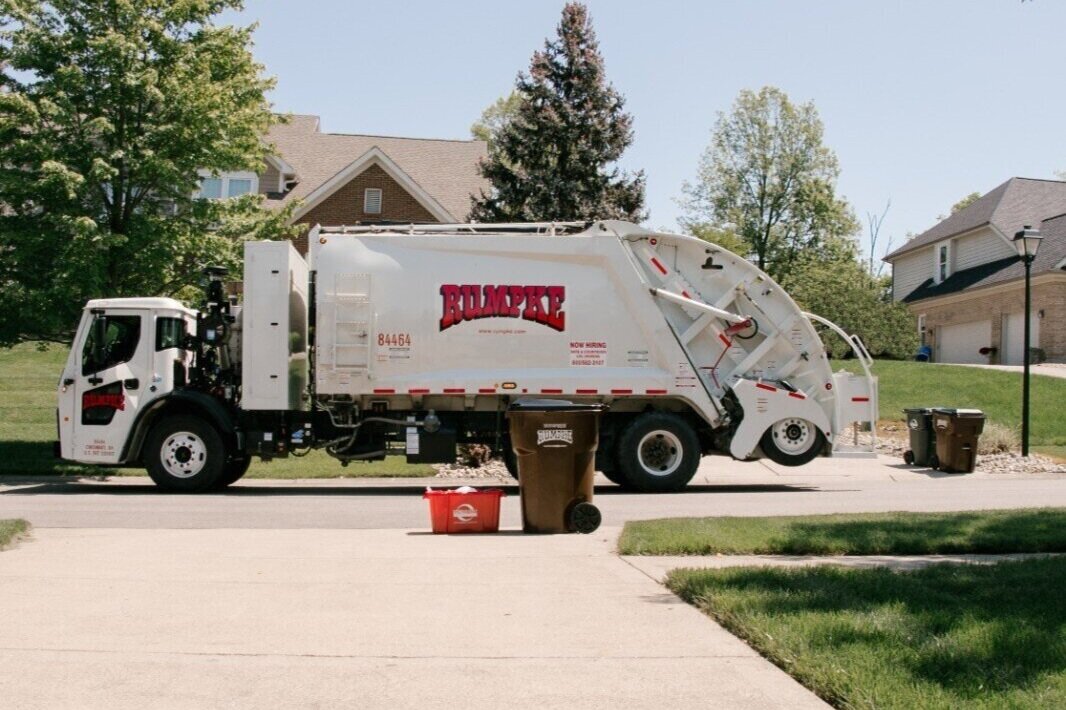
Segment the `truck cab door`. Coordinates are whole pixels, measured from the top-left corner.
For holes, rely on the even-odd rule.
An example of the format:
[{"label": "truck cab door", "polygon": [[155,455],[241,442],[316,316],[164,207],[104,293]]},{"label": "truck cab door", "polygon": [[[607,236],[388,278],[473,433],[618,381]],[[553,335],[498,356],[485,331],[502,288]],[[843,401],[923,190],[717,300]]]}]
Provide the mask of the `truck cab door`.
[{"label": "truck cab door", "polygon": [[80,331],[61,383],[60,408],[60,425],[62,434],[64,410],[68,410],[71,447],[63,446],[63,457],[87,463],[119,463],[142,399],[142,392],[147,392],[151,375],[151,315],[147,310],[129,309],[98,309]]}]

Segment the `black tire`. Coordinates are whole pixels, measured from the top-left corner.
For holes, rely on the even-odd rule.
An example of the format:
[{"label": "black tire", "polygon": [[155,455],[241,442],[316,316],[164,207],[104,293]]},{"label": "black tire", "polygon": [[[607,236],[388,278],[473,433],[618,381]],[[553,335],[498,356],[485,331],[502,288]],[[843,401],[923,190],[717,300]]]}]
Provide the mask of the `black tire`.
[{"label": "black tire", "polygon": [[812,422],[798,418],[787,418],[776,423],[766,430],[760,442],[763,453],[773,461],[783,466],[798,466],[806,464],[823,453],[826,441],[824,434]]},{"label": "black tire", "polygon": [[618,444],[618,469],[614,473],[622,479],[621,485],[642,492],[668,492],[677,491],[685,487],[695,474],[701,459],[699,437],[689,423],[678,415],[664,412],[647,412],[634,419],[623,431]]},{"label": "black tire", "polygon": [[627,489],[629,488],[628,484],[618,468],[616,462],[616,466],[613,470],[607,471],[601,471],[607,479],[613,483],[623,488]]},{"label": "black tire", "polygon": [[226,463],[223,473],[214,486],[218,489],[222,489],[235,483],[244,476],[251,464],[251,457],[244,456],[229,459]]},{"label": "black tire", "polygon": [[909,450],[904,452],[903,457],[904,463],[909,466],[914,465],[914,455],[913,451]]},{"label": "black tire", "polygon": [[166,490],[184,492],[200,492],[209,490],[216,486],[226,471],[226,446],[219,432],[204,420],[194,416],[182,415],[166,418],[154,426],[147,437],[143,456],[148,474],[157,485]]},{"label": "black tire", "polygon": [[602,515],[598,508],[592,504],[585,501],[579,501],[572,505],[567,515],[568,526],[571,531],[577,532],[583,534],[588,534],[594,532],[600,525],[602,521]]}]

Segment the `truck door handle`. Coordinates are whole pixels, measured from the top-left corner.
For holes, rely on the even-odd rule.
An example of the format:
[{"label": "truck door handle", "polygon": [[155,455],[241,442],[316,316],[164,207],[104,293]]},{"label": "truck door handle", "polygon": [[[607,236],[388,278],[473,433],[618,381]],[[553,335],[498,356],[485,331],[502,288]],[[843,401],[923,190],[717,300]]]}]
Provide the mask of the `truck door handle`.
[{"label": "truck door handle", "polygon": [[102,383],[103,379],[99,377],[94,376],[88,378],[88,383],[91,385],[97,385]]},{"label": "truck door handle", "polygon": [[139,379],[135,378],[130,378],[123,381],[124,389],[131,390],[136,390],[140,388]]},{"label": "truck door handle", "polygon": [[73,378],[65,378],[62,383],[65,386],[71,386],[75,384],[75,379]]}]

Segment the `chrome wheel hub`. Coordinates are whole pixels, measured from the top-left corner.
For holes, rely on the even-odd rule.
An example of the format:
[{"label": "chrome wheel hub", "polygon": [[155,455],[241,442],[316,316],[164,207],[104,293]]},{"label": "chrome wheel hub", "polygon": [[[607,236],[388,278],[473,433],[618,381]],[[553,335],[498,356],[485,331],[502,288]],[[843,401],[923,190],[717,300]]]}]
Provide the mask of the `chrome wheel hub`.
[{"label": "chrome wheel hub", "polygon": [[677,470],[681,464],[683,453],[683,448],[678,437],[671,432],[664,430],[657,430],[648,433],[641,440],[638,447],[638,455],[640,464],[645,471],[652,475],[659,476],[668,476]]},{"label": "chrome wheel hub", "polygon": [[189,478],[198,474],[203,468],[207,459],[206,445],[198,436],[190,432],[182,432],[173,433],[164,441],[161,451],[161,460],[164,468],[169,474],[178,478]]},{"label": "chrome wheel hub", "polygon": [[797,455],[807,452],[815,442],[816,438],[812,424],[806,420],[795,418],[788,418],[775,423],[772,428],[772,434],[774,441],[779,449],[786,454]]}]

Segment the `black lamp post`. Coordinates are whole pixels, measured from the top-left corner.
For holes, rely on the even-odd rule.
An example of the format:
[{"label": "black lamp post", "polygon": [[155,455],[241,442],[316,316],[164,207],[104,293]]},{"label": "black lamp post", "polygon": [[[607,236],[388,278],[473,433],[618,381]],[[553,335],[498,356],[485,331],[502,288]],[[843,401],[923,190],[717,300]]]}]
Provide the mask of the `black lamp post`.
[{"label": "black lamp post", "polygon": [[1021,444],[1023,457],[1028,457],[1029,453],[1030,368],[1031,311],[1031,267],[1039,248],[1042,237],[1038,230],[1032,229],[1030,225],[1025,225],[1023,229],[1015,234],[1013,240],[1023,261],[1025,270],[1024,344],[1024,358]]}]

